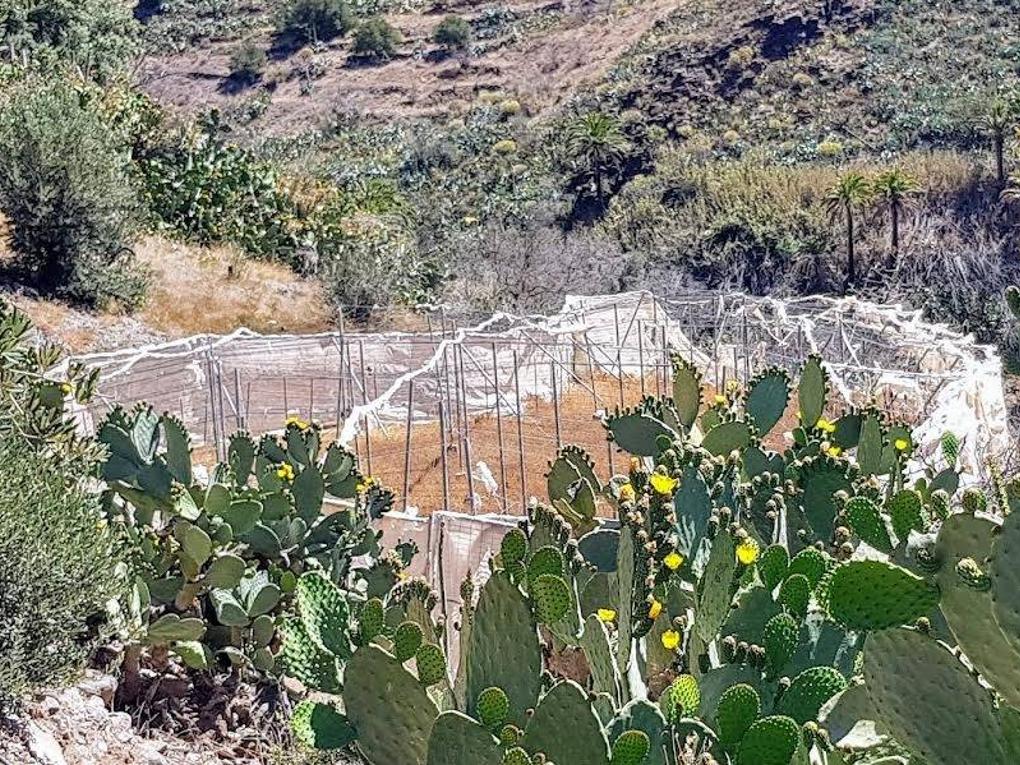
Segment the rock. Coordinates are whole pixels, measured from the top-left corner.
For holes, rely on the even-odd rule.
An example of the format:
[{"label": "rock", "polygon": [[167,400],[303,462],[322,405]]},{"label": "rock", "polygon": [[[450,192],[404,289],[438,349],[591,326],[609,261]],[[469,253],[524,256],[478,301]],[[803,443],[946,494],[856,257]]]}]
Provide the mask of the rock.
[{"label": "rock", "polygon": [[114,677],[97,673],[93,673],[81,682],[77,686],[81,693],[87,697],[98,697],[103,700],[107,708],[112,708],[117,688],[117,682]]},{"label": "rock", "polygon": [[170,765],[170,761],[153,747],[147,745],[139,748],[139,761],[145,765]]},{"label": "rock", "polygon": [[30,753],[38,765],[67,765],[62,748],[52,734],[30,721],[26,727],[26,743]]}]

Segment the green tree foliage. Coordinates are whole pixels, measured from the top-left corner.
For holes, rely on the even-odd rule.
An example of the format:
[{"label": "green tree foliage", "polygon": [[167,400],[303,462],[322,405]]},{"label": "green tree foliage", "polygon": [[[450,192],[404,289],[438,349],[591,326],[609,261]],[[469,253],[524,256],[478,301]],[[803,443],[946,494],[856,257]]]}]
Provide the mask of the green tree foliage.
[{"label": "green tree foliage", "polygon": [[471,25],[462,17],[455,15],[447,15],[436,27],[433,34],[433,41],[449,50],[466,50],[470,44],[473,36]]},{"label": "green tree foliage", "polygon": [[613,116],[597,112],[591,112],[577,118],[568,126],[566,138],[567,153],[583,177],[591,180],[597,200],[602,203],[605,197],[605,179],[618,167],[624,155],[630,147],[630,142],[622,131],[618,120]]},{"label": "green tree foliage", "polygon": [[1007,136],[1016,119],[1016,108],[1012,103],[1003,99],[996,99],[989,107],[987,111],[979,120],[979,124],[991,137],[996,170],[996,179],[1001,187],[1005,182],[1007,177],[1005,163],[1005,144]]},{"label": "green tree foliage", "polygon": [[63,414],[64,400],[73,397],[85,404],[94,393],[95,375],[72,364],[59,374],[50,371],[57,365],[59,354],[53,347],[28,345],[29,320],[7,304],[0,304],[0,460],[4,466],[4,479],[0,484],[0,667],[0,704],[7,703],[31,687],[59,682],[82,665],[99,634],[95,628],[106,601],[117,594],[118,581],[114,566],[119,558],[106,527],[101,524],[97,498],[86,491],[83,481],[101,454],[93,442],[80,440]]},{"label": "green tree foliage", "polygon": [[382,17],[372,17],[359,26],[355,32],[353,49],[356,54],[362,55],[372,58],[387,60],[396,53],[396,47],[402,39],[400,33]]},{"label": "green tree foliage", "polygon": [[0,5],[0,48],[12,63],[34,69],[48,69],[63,64],[88,77],[104,80],[121,70],[140,51],[139,26],[133,16],[133,4],[122,0],[4,0]]},{"label": "green tree foliage", "polygon": [[76,90],[61,82],[44,83],[33,79],[8,94],[0,109],[0,205],[11,225],[10,242],[15,255],[19,278],[44,293],[64,297],[84,304],[101,306],[114,302],[134,308],[144,296],[144,279],[133,266],[130,247],[136,219],[136,193],[130,180],[128,154],[99,115]]},{"label": "green tree foliage", "polygon": [[253,84],[261,78],[267,64],[267,57],[265,51],[257,44],[251,41],[246,41],[240,45],[232,52],[229,63],[229,67],[231,78],[241,84],[248,85]]},{"label": "green tree foliage", "polygon": [[855,213],[865,206],[872,198],[872,185],[864,175],[851,171],[841,177],[829,191],[826,198],[826,206],[833,219],[843,218],[846,226],[847,256],[846,281],[847,287],[856,283],[855,236]]},{"label": "green tree foliage", "polygon": [[291,36],[302,42],[323,42],[345,34],[352,26],[353,18],[348,4],[343,0],[291,0],[282,8],[277,28],[280,33]]},{"label": "green tree foliage", "polygon": [[900,237],[900,223],[902,214],[905,208],[911,204],[912,198],[920,190],[917,181],[911,176],[896,167],[878,175],[872,183],[872,189],[877,202],[888,210],[890,218],[890,242],[891,256],[894,260],[899,253]]}]

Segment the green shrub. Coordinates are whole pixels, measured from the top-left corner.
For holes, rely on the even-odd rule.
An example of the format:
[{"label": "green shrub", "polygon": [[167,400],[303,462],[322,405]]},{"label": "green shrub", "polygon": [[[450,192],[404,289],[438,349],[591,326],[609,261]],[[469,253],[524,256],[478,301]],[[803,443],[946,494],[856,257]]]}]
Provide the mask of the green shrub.
[{"label": "green shrub", "polygon": [[26,63],[31,70],[51,70],[58,67],[69,67],[89,78],[106,80],[122,70],[127,63],[138,54],[140,47],[140,28],[132,13],[133,3],[116,0],[38,0],[30,2],[3,3],[0,7],[0,47],[10,59]]},{"label": "green shrub", "polygon": [[448,15],[439,23],[434,32],[433,37],[434,42],[451,50],[463,50],[467,48],[473,36],[471,25],[463,18],[455,15]]},{"label": "green shrub", "polygon": [[0,458],[4,467],[4,481],[0,483],[0,621],[0,697],[16,697],[28,689],[61,682],[83,665],[98,635],[93,627],[106,602],[117,594],[111,536],[99,520],[99,500],[80,486],[80,477],[64,474],[53,462],[17,440],[5,440],[0,443]]},{"label": "green shrub", "polygon": [[267,64],[267,57],[265,51],[253,41],[246,41],[236,48],[230,57],[229,68],[231,78],[237,82],[244,84],[253,84],[261,78]]},{"label": "green shrub", "polygon": [[85,104],[76,91],[64,83],[43,84],[33,79],[9,94],[0,110],[0,205],[11,226],[10,240],[21,280],[45,293],[96,306],[117,302],[133,308],[144,296],[145,280],[132,265],[131,241],[136,220],[136,192],[129,177],[128,153],[94,109]]},{"label": "green shrub", "polygon": [[381,17],[373,17],[362,24],[355,33],[353,50],[357,54],[380,59],[389,59],[395,54],[397,45],[402,39],[399,32]]},{"label": "green shrub", "polygon": [[143,159],[139,164],[148,208],[156,224],[177,235],[203,244],[233,242],[252,254],[289,260],[298,244],[288,226],[290,202],[278,187],[278,176],[273,168],[260,161],[247,150],[224,143],[217,134],[218,128],[215,119],[211,119],[198,130],[186,131],[160,150]]},{"label": "green shrub", "polygon": [[290,0],[282,10],[278,24],[278,31],[282,34],[291,36],[302,42],[310,42],[327,41],[345,33],[352,27],[352,14],[348,5],[344,0]]}]

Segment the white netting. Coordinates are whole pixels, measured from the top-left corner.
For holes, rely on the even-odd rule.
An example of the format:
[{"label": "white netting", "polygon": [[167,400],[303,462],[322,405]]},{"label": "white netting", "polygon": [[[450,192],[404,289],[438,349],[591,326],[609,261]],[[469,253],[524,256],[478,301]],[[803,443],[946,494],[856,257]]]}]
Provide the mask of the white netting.
[{"label": "white netting", "polygon": [[978,472],[986,456],[1003,451],[1008,440],[1000,361],[993,349],[945,327],[924,322],[918,312],[847,298],[807,298],[787,301],[738,295],[696,295],[665,301],[643,292],[609,296],[568,297],[560,313],[548,317],[499,314],[471,327],[444,326],[435,332],[346,333],[264,336],[243,329],[226,336],[201,335],[166,344],[88,356],[79,360],[102,369],[99,402],[79,413],[84,428],[91,429],[111,405],[147,401],[182,418],[198,443],[222,449],[228,434],[241,427],[254,432],[278,430],[289,413],[321,421],[349,445],[364,430],[391,431],[408,422],[429,422],[480,413],[516,413],[518,397],[550,399],[575,385],[592,389],[592,409],[601,410],[620,403],[594,388],[595,374],[643,379],[652,374],[665,392],[669,350],[677,351],[703,368],[708,382],[719,387],[729,378],[744,379],[768,364],[794,370],[809,352],[825,357],[834,388],[846,402],[859,403],[876,397],[917,423],[920,446],[927,448],[948,428],[962,437],[964,466]]}]

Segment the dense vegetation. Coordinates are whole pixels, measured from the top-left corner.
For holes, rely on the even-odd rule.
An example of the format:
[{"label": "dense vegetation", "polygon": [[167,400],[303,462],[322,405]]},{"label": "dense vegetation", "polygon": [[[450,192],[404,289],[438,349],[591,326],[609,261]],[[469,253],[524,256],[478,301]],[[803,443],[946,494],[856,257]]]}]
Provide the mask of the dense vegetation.
[{"label": "dense vegetation", "polygon": [[[632,455],[624,474],[601,478],[582,449],[564,446],[549,465],[548,497],[506,534],[481,588],[470,574],[461,587],[464,608],[455,620],[436,620],[437,593],[405,573],[417,550],[407,543],[387,550],[370,522],[391,508],[392,494],[359,471],[353,453],[322,444],[319,425],[291,419],[280,436],[232,437],[226,461],[200,481],[187,435],[174,418],[143,407],[109,414],[95,441],[79,439],[60,413],[65,396],[87,401],[95,380],[73,366],[55,380],[41,376],[59,357],[26,344],[28,323],[13,311],[0,322],[5,463],[13,473],[0,497],[5,550],[0,562],[6,630],[0,641],[0,680],[8,697],[68,677],[103,638],[116,638],[122,663],[118,705],[135,710],[152,682],[184,665],[192,688],[225,676],[266,687],[286,681],[294,702],[290,725],[297,743],[375,765],[393,762],[457,765],[667,765],[915,762],[948,765],[970,760],[1007,765],[1020,755],[1014,549],[1020,542],[1020,479],[1004,479],[993,465],[988,496],[959,467],[959,439],[945,432],[938,453],[923,460],[909,428],[876,407],[837,409],[821,359],[807,359],[795,384],[784,370],[766,369],[747,384],[707,398],[698,369],[674,357],[671,394],[604,417],[613,446]],[[793,406],[798,415],[781,454],[764,445]],[[846,736],[860,721],[873,721],[875,734]],[[456,673],[445,646],[459,644]],[[1020,291],[1007,296],[1020,312]]]},{"label": "dense vegetation", "polygon": [[[601,84],[577,93],[567,106],[537,120],[513,93],[485,93],[461,116],[374,121],[339,111],[323,128],[289,139],[254,139],[286,60],[310,96],[323,73],[316,51],[326,44],[348,46],[353,59],[376,66],[403,54],[400,33],[379,15],[385,6],[329,0],[300,0],[256,5],[164,3],[132,20],[119,3],[102,9],[48,0],[30,11],[11,10],[2,29],[4,46],[15,52],[5,76],[10,81],[45,75],[47,84],[6,87],[5,215],[11,220],[17,279],[46,292],[97,305],[137,305],[145,278],[128,267],[134,211],[147,226],[202,243],[232,242],[252,256],[277,259],[322,282],[333,302],[366,317],[370,306],[446,299],[478,309],[549,310],[565,291],[600,291],[650,286],[669,293],[699,286],[774,294],[854,291],[882,300],[907,300],[990,340],[1003,330],[1001,289],[1014,278],[1014,199],[1010,183],[1018,85],[1008,41],[1016,18],[1001,3],[929,4],[876,2],[867,11],[763,17],[753,3],[678,9],[644,36]],[[117,80],[137,51],[184,50],[212,38],[235,41],[224,86],[245,93],[235,109],[182,120]],[[474,19],[453,13],[433,23],[434,46],[464,56],[483,51],[501,22],[488,12]],[[64,209],[53,206],[54,187],[25,187],[26,178],[53,177],[60,161],[71,167]],[[75,124],[47,121],[42,108],[76,94]],[[960,52],[948,67],[932,51],[947,48]],[[38,239],[48,221],[63,241]],[[268,45],[250,31],[270,29]]]}]

